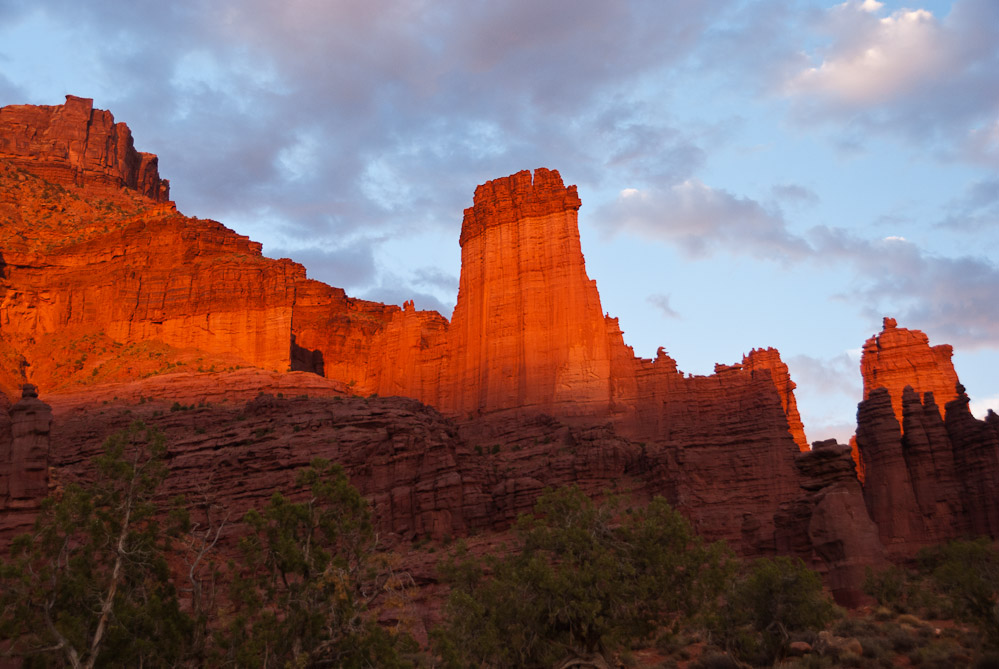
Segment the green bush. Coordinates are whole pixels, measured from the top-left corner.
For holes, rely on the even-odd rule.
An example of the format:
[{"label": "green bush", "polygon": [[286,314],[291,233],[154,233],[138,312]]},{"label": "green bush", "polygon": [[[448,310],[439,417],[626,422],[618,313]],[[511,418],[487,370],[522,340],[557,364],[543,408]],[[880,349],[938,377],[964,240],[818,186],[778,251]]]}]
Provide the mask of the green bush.
[{"label": "green bush", "polygon": [[12,643],[6,650],[36,666],[66,665],[80,667],[109,666],[174,666],[190,653],[189,643],[194,635],[194,621],[180,609],[165,557],[171,535],[182,528],[167,527],[160,523],[156,492],[166,475],[164,436],[138,422],[106,439],[103,454],[94,460],[96,474],[94,482],[86,485],[69,484],[59,495],[45,499],[32,534],[16,538],[8,561],[0,562],[0,637]]},{"label": "green bush", "polygon": [[573,658],[591,658],[629,647],[635,640],[647,640],[660,626],[672,629],[712,607],[731,573],[731,556],[722,544],[704,545],[685,520],[661,498],[625,517],[623,524],[615,522],[613,505],[597,506],[576,487],[544,492],[535,508],[535,516],[521,516],[516,526],[517,548],[507,557],[472,558],[461,548],[441,569],[451,587],[444,626],[434,632],[436,648],[447,666],[544,667]]},{"label": "green bush", "polygon": [[989,539],[983,537],[973,541],[956,541],[922,554],[921,560],[925,568],[929,570],[933,579],[952,601],[955,614],[977,625],[987,645],[994,648],[999,647],[999,551]]},{"label": "green bush", "polygon": [[405,631],[381,628],[369,613],[373,604],[401,586],[375,557],[376,539],[368,503],[349,482],[341,467],[318,458],[298,474],[297,486],[306,493],[303,501],[297,503],[276,492],[264,509],[248,511],[243,520],[252,532],[239,543],[241,561],[231,565],[231,598],[235,606],[227,626],[218,637],[222,664],[250,667],[268,666],[381,667],[411,666],[405,657],[415,649],[415,644]]},{"label": "green bush", "polygon": [[781,556],[773,559],[763,558],[755,561],[745,576],[735,584],[727,598],[728,605],[717,622],[716,632],[729,648],[745,661],[756,664],[771,664],[786,655],[791,632],[822,629],[837,616],[837,610],[823,591],[820,578],[798,558]]}]

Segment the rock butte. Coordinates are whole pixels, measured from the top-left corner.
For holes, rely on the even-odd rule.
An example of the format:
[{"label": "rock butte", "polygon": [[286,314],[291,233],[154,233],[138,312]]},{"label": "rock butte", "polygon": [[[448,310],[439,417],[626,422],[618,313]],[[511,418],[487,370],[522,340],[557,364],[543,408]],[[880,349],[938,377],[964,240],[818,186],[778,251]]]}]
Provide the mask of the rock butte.
[{"label": "rock butte", "polygon": [[[525,171],[480,185],[464,215],[460,236],[462,266],[457,303],[451,322],[436,313],[349,298],[342,290],[308,279],[301,264],[262,257],[261,246],[213,221],[184,217],[168,200],[168,183],[159,177],[155,155],[135,153],[128,128],[85,99],[68,96],[65,106],[0,108],[0,389],[13,399],[25,382],[35,383],[54,410],[50,446],[45,411],[26,395],[15,407],[0,404],[0,542],[26,525],[44,490],[86,476],[85,463],[106,435],[137,415],[163,427],[171,440],[171,465],[184,471],[169,493],[206,491],[237,511],[259,502],[316,454],[340,460],[373,504],[384,531],[400,540],[502,529],[548,485],[575,483],[594,494],[612,487],[640,500],[663,494],[709,538],[725,538],[744,554],[797,553],[826,573],[841,602],[857,602],[863,569],[899,554],[932,536],[955,536],[959,527],[995,534],[998,420],[974,420],[950,363],[950,347],[929,348],[925,335],[892,327],[865,344],[865,398],[858,413],[857,444],[869,475],[862,491],[844,447],[833,444],[809,451],[787,368],[774,348],[754,349],[735,365],[718,365],[710,376],[684,376],[661,348],[655,360],[636,358],[614,318],[604,315],[596,285],[586,274],[577,227],[578,193],[553,170]],[[184,412],[163,412],[172,401],[200,406]],[[945,414],[934,403],[927,389],[945,399]],[[345,394],[378,395],[384,399],[343,398]]]}]

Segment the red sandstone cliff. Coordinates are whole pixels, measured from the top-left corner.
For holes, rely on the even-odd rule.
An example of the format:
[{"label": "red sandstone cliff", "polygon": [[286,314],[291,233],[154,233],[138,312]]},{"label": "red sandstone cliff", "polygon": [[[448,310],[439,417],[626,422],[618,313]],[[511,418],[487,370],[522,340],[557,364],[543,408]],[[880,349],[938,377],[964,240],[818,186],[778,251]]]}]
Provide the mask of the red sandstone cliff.
[{"label": "red sandstone cliff", "polygon": [[[5,108],[7,147],[0,157],[0,263],[0,382],[8,387],[26,380],[75,396],[92,384],[122,383],[169,371],[205,372],[190,383],[218,384],[210,370],[243,366],[322,373],[355,393],[410,396],[464,421],[475,418],[480,430],[513,436],[533,420],[564,420],[576,430],[604,424],[618,437],[648,444],[649,489],[668,495],[709,536],[730,539],[751,552],[774,552],[773,510],[799,493],[793,456],[805,443],[788,372],[775,349],[755,350],[738,365],[722,366],[710,377],[685,377],[665,353],[654,361],[635,358],[615,319],[604,315],[595,283],[587,277],[577,227],[578,194],[554,171],[523,172],[479,186],[461,227],[462,271],[457,305],[452,323],[435,313],[352,299],[339,289],[306,279],[302,266],[261,257],[260,246],[214,222],[184,217],[175,211],[148,172],[132,170],[131,133],[85,101],[74,98],[55,108]],[[500,483],[526,505],[548,477],[522,476]],[[595,459],[616,472],[636,455],[617,446]],[[96,397],[115,396],[116,390],[102,385]]]},{"label": "red sandstone cliff", "polygon": [[53,183],[65,185],[99,185],[131,188],[158,202],[169,201],[169,182],[158,175],[158,158],[153,154],[136,152],[131,133],[125,123],[115,123],[111,112],[93,109],[93,100],[67,95],[65,104],[54,106],[17,105],[0,108],[0,155]]}]

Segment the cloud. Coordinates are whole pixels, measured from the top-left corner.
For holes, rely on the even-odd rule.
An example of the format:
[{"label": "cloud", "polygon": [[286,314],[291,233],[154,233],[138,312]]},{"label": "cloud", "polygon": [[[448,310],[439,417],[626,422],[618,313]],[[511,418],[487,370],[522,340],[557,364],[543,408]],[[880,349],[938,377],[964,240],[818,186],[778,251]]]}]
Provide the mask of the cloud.
[{"label": "cloud", "polygon": [[714,189],[695,179],[689,179],[670,187],[641,190],[633,188],[624,189],[615,202],[605,207],[600,216],[609,231],[623,230],[649,238],[669,241],[691,257],[704,257],[720,249],[738,252],[747,251],[756,256],[781,261],[800,258],[809,251],[807,243],[790,232],[779,209],[769,208],[752,199],[734,195],[723,189]]},{"label": "cloud", "polygon": [[[802,237],[791,232],[780,210],[689,179],[669,188],[651,189],[626,188],[597,214],[609,234],[624,231],[673,245],[691,258],[705,259],[719,252],[760,257],[787,265],[805,262],[847,266],[852,277],[839,296],[855,305],[860,315],[874,321],[887,313],[914,327],[932,331],[952,344],[974,349],[999,348],[999,267],[989,258],[970,255],[944,256],[928,252],[899,234],[876,239],[864,238],[842,228],[817,226]],[[964,202],[976,206],[993,207],[995,184],[984,180],[970,188]]]},{"label": "cloud", "polygon": [[854,278],[851,285],[845,288],[842,297],[856,304],[866,317],[875,321],[883,315],[892,315],[904,324],[936,333],[950,343],[970,349],[999,348],[999,303],[994,299],[999,287],[999,268],[988,258],[967,255],[952,257],[934,255],[899,237],[873,241],[860,238],[844,230],[819,227],[812,230],[809,236],[815,259],[827,263],[848,263],[851,267]]},{"label": "cloud", "polygon": [[596,0],[442,4],[401,1],[317,3],[305,0],[199,3],[188,0],[155,5],[55,0],[31,9],[49,26],[96,50],[90,80],[100,91],[66,91],[90,97],[131,126],[139,149],[159,153],[161,167],[182,210],[224,220],[258,220],[261,210],[287,237],[332,237],[363,224],[371,233],[388,234],[404,226],[457,226],[476,183],[534,166],[578,166],[572,181],[584,187],[602,182],[608,172],[672,180],[688,177],[705,160],[696,138],[675,128],[656,106],[640,105],[638,87],[697,50],[700,37],[727,2],[688,3],[682,0],[610,4]]},{"label": "cloud", "polygon": [[437,312],[446,318],[450,318],[454,305],[447,305],[432,294],[415,290],[407,287],[401,277],[386,273],[379,284],[363,290],[357,293],[357,297],[389,304],[401,305],[404,301],[413,300],[415,308],[419,310],[431,310]]},{"label": "cloud", "polygon": [[946,217],[936,224],[938,228],[976,233],[985,231],[992,232],[999,228],[999,177],[984,179],[971,184],[963,195],[948,203]]},{"label": "cloud", "polygon": [[941,18],[924,9],[903,8],[884,16],[880,3],[847,1],[824,12],[809,27],[828,35],[828,40],[808,48],[788,62],[776,90],[793,102],[793,115],[804,124],[823,120],[846,124],[846,141],[862,143],[867,131],[898,134],[925,146],[936,147],[942,155],[986,162],[999,158],[999,124],[999,48],[999,4],[991,0],[955,0],[948,16]]},{"label": "cloud", "polygon": [[825,396],[841,395],[859,402],[863,395],[859,361],[848,352],[844,352],[828,358],[799,355],[789,357],[786,361],[793,378],[799,388],[807,388],[809,393]]},{"label": "cloud", "polygon": [[657,309],[665,318],[672,319],[681,319],[680,314],[673,309],[670,304],[670,294],[652,294],[647,297],[646,301]]},{"label": "cloud", "polygon": [[792,205],[814,205],[819,203],[820,199],[817,193],[810,189],[800,185],[794,184],[781,184],[773,186],[771,190],[774,198],[782,202]]},{"label": "cloud", "polygon": [[995,412],[999,413],[999,395],[992,396],[983,398],[979,400],[971,400],[970,405],[971,413],[977,418],[984,419],[990,409]]},{"label": "cloud", "polygon": [[350,295],[354,291],[369,287],[375,283],[377,276],[376,268],[370,243],[366,240],[359,240],[352,244],[342,247],[320,244],[308,249],[264,249],[265,255],[272,258],[287,257],[305,266],[309,278],[318,280],[333,286],[344,288]]}]

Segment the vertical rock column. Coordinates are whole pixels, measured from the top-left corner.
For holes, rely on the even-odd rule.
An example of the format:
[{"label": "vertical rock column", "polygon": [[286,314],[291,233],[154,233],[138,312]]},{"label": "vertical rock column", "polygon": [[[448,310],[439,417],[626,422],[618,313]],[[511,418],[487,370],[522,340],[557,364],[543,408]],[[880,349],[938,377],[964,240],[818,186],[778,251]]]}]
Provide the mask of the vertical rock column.
[{"label": "vertical rock column", "polygon": [[926,531],[903,452],[901,427],[893,412],[891,397],[887,388],[878,388],[858,405],[857,445],[865,465],[864,497],[871,517],[878,526],[881,540],[891,556],[913,555],[917,549],[926,544]]},{"label": "vertical rock column", "polygon": [[947,403],[945,425],[953,447],[954,464],[958,479],[961,483],[961,492],[971,534],[999,537],[999,435],[994,428],[996,421],[980,421],[970,413],[969,400],[963,385],[957,384],[957,398]]},{"label": "vertical rock column", "polygon": [[837,444],[834,440],[813,443],[812,449],[797,456],[794,463],[802,476],[801,486],[806,493],[793,503],[783,505],[776,517],[778,549],[807,557],[814,555],[821,559],[826,573],[826,580],[837,602],[841,605],[855,607],[866,602],[862,589],[867,569],[881,570],[887,563],[877,527],[868,514],[851,455],[850,446]]},{"label": "vertical rock column", "polygon": [[11,476],[11,421],[10,414],[11,404],[6,395],[0,390],[0,509],[5,508],[9,497],[9,488]]},{"label": "vertical rock column", "polygon": [[557,171],[538,168],[533,175],[527,170],[477,187],[473,207],[466,209],[461,236],[462,266],[457,303],[448,335],[450,373],[440,407],[447,412],[462,415],[473,412],[531,407],[565,416],[606,414],[610,401],[610,355],[607,330],[596,286],[586,275],[577,224],[577,213],[580,203],[575,186],[565,187]]},{"label": "vertical rock column", "polygon": [[13,406],[10,413],[11,423],[10,472],[8,487],[8,496],[11,506],[16,506],[45,497],[48,491],[48,470],[49,438],[52,416],[51,407],[37,398],[36,387],[30,384],[24,384],[22,394],[22,399]]}]

